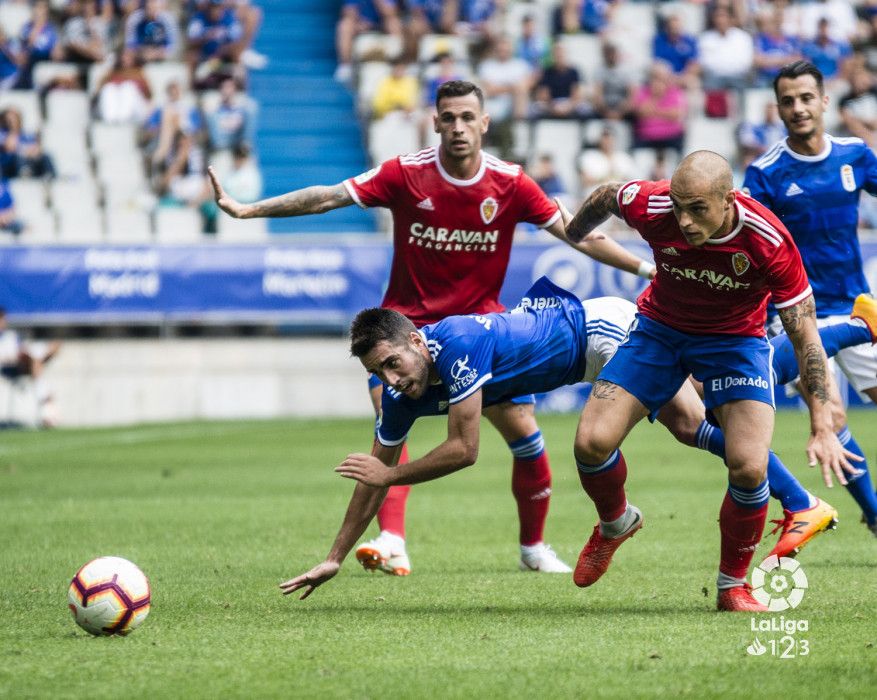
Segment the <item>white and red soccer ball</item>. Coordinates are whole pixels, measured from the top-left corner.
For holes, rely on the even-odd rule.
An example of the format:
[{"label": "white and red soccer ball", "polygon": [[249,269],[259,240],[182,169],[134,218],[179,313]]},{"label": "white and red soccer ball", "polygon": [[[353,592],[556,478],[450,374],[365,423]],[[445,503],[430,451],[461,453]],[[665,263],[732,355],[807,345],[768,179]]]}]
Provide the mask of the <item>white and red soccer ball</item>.
[{"label": "white and red soccer ball", "polygon": [[94,559],[82,566],[73,578],[68,590],[68,605],[78,625],[93,635],[126,635],[141,625],[149,613],[151,594],[148,579],[136,565],[124,558],[109,556]]}]

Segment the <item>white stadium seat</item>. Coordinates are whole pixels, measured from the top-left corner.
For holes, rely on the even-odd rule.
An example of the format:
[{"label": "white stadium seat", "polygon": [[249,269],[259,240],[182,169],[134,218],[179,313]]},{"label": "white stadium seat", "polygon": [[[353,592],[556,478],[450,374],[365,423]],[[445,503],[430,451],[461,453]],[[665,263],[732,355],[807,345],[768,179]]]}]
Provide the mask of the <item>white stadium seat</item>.
[{"label": "white stadium seat", "polygon": [[568,192],[573,193],[577,192],[579,188],[576,161],[581,150],[581,124],[575,120],[541,120],[536,123],[533,141],[533,149],[534,155],[549,154],[553,157],[554,165],[557,173],[564,184]]},{"label": "white stadium seat", "polygon": [[46,110],[47,122],[58,126],[63,125],[70,133],[84,133],[90,120],[90,107],[88,95],[85,91],[71,90],[51,90],[46,97]]},{"label": "white stadium seat", "polygon": [[223,243],[252,244],[260,244],[268,240],[267,223],[265,218],[241,219],[236,219],[221,213],[218,220],[218,240]]},{"label": "white stadium seat", "polygon": [[414,152],[419,150],[419,139],[418,126],[416,118],[410,118],[399,112],[393,112],[379,120],[373,120],[369,127],[369,152],[374,163],[380,163],[388,159],[401,154]]},{"label": "white stadium seat", "polygon": [[60,78],[71,79],[76,79],[80,73],[77,65],[73,63],[69,63],[49,61],[43,61],[36,64],[33,70],[33,82],[35,87],[38,91],[46,86],[56,79]]},{"label": "white stadium seat", "polygon": [[358,65],[357,94],[357,99],[359,108],[363,114],[369,114],[371,110],[372,101],[378,86],[383,79],[391,73],[391,69],[390,64],[382,61],[367,61]]},{"label": "white stadium seat", "polygon": [[575,35],[564,35],[560,40],[565,49],[567,61],[573,66],[577,68],[580,74],[587,83],[592,83],[596,72],[602,64],[601,40],[597,35],[577,34]]},{"label": "white stadium seat", "polygon": [[14,201],[16,213],[24,222],[27,228],[26,238],[22,242],[44,243],[55,242],[55,223],[54,218],[47,205],[47,194],[45,182],[41,180],[15,178],[8,182]]},{"label": "white stadium seat", "polygon": [[743,98],[742,121],[753,123],[761,123],[764,121],[765,109],[766,104],[771,103],[775,103],[776,99],[772,88],[747,88],[743,94]]},{"label": "white stadium seat", "polygon": [[139,152],[137,146],[137,126],[132,124],[111,124],[95,121],[90,128],[91,147],[95,156],[99,158],[104,155],[112,155],[120,158],[132,156],[136,156]]},{"label": "white stadium seat", "polygon": [[108,207],[105,214],[106,224],[106,234],[108,243],[141,244],[151,243],[153,239],[152,230],[152,225],[149,213],[135,207],[124,206],[124,207]]},{"label": "white stadium seat", "polygon": [[402,53],[402,40],[401,36],[384,35],[379,33],[368,32],[360,34],[355,38],[353,46],[353,57],[355,62],[370,61],[382,61],[391,60]]},{"label": "white stadium seat", "polygon": [[155,211],[156,242],[166,244],[189,244],[201,242],[204,237],[202,232],[203,226],[202,217],[196,209],[191,207],[159,206]]},{"label": "white stadium seat", "polygon": [[89,68],[87,82],[87,93],[92,96],[97,92],[97,88],[104,76],[109,73],[113,66],[113,59],[109,58],[101,63],[92,64]]},{"label": "white stadium seat", "polygon": [[90,155],[89,157],[84,131],[78,133],[74,130],[69,130],[62,124],[48,123],[43,127],[42,138],[43,149],[52,157],[59,178],[71,178],[76,179],[91,178]]},{"label": "white stadium seat", "polygon": [[31,10],[29,3],[0,2],[0,27],[7,38],[13,38],[19,36],[25,24],[30,20]]},{"label": "white stadium seat", "polygon": [[679,15],[685,32],[692,35],[697,36],[705,30],[706,26],[706,13],[704,4],[682,0],[674,0],[674,1],[662,3],[659,10],[662,17],[667,17],[673,15]]},{"label": "white stadium seat", "polygon": [[144,67],[144,72],[151,89],[153,100],[157,103],[163,102],[167,86],[174,81],[180,84],[183,94],[190,91],[190,74],[186,63],[169,61],[147,63]]},{"label": "white stadium seat", "polygon": [[104,242],[103,223],[103,215],[101,211],[96,205],[92,205],[88,202],[83,202],[73,207],[54,208],[58,218],[58,238],[60,242],[70,244],[94,244]]},{"label": "white stadium seat", "polygon": [[737,148],[735,132],[735,121],[730,119],[712,119],[704,117],[695,117],[687,121],[684,152],[689,153],[695,150],[704,149],[715,151],[729,160],[733,160],[736,154]]},{"label": "white stadium seat", "polygon": [[430,62],[438,54],[447,52],[451,54],[457,61],[468,60],[468,48],[464,39],[460,37],[451,35],[427,34],[421,38],[418,51],[418,58],[419,62],[424,63]]}]

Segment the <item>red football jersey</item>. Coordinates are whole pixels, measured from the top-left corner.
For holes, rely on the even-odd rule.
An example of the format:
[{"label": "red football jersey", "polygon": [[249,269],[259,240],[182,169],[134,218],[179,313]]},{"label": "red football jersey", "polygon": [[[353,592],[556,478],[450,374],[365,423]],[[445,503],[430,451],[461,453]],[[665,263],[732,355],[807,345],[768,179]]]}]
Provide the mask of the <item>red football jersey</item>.
[{"label": "red football jersey", "polygon": [[657,276],[637,300],[640,313],[680,331],[695,334],[729,334],[747,336],[765,336],[766,307],[770,296],[776,308],[781,309],[798,303],[812,293],[799,253],[788,231],[768,209],[753,199],[736,191],[737,222],[733,230],[721,239],[710,239],[702,246],[696,247],[687,243],[678,225],[669,195],[670,182],[631,181],[619,189],[617,200],[624,220],[639,232],[652,248],[657,269]]},{"label": "red football jersey", "polygon": [[561,216],[558,208],[519,167],[482,152],[480,168],[473,178],[466,180],[455,179],[443,169],[435,147],[393,159],[343,183],[352,197],[361,207],[382,206],[391,209],[394,225],[394,251],[389,283],[382,305],[405,314],[418,326],[434,323],[450,315],[502,311],[498,298],[508,265],[514,232],[518,222],[530,222],[542,227],[549,226]]}]

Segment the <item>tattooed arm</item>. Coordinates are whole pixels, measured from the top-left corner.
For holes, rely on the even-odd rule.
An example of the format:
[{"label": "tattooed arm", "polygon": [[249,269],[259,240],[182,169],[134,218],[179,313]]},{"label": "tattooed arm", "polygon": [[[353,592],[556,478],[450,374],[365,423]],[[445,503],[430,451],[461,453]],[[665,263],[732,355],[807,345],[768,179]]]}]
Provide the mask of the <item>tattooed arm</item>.
[{"label": "tattooed arm", "polygon": [[802,393],[808,404],[811,422],[811,434],[808,442],[807,451],[810,466],[821,465],[826,486],[832,486],[832,473],[845,485],[844,471],[855,473],[855,469],[847,459],[859,459],[841,446],[833,430],[829,397],[829,381],[826,356],[817,331],[814,300],[812,295],[797,304],[779,310],[779,316],[794,348],[799,367]]},{"label": "tattooed arm", "polygon": [[331,210],[353,204],[353,199],[342,183],[332,186],[313,186],[294,191],[275,197],[261,200],[251,204],[243,204],[233,199],[225,193],[213,168],[209,167],[208,172],[214,192],[214,197],[219,207],[234,218],[280,217],[285,217],[324,213]]},{"label": "tattooed arm", "polygon": [[599,225],[605,221],[612,214],[620,217],[620,212],[617,202],[617,193],[623,183],[614,182],[598,186],[589,196],[566,228],[566,236],[573,243],[579,243]]}]

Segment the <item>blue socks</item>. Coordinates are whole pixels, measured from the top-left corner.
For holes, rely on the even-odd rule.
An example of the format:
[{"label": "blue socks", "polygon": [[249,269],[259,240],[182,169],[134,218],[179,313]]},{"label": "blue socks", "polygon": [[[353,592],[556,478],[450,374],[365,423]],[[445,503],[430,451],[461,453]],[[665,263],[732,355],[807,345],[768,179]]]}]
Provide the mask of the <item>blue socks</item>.
[{"label": "blue socks", "polygon": [[[877,522],[877,500],[866,461],[850,463],[864,473],[857,476],[847,475],[847,489],[862,510],[869,525]],[[864,453],[850,432],[847,425],[838,433],[838,437],[842,445],[849,451],[857,455],[865,457]]]},{"label": "blue socks", "polygon": [[[772,450],[769,454],[767,473],[770,495],[779,500],[785,510],[795,512],[810,508],[813,504],[811,496],[784,465]],[[725,441],[721,430],[704,420],[699,427],[696,436],[696,443],[699,448],[708,451],[724,460],[725,456]],[[737,498],[733,499],[739,502]]]},{"label": "blue socks", "polygon": [[[869,328],[857,323],[839,323],[819,328],[820,337],[827,356],[832,357],[845,348],[872,342]],[[781,334],[769,340],[774,347],[773,364],[776,384],[782,385],[794,380],[799,374],[798,365],[792,344],[787,335]]]}]

